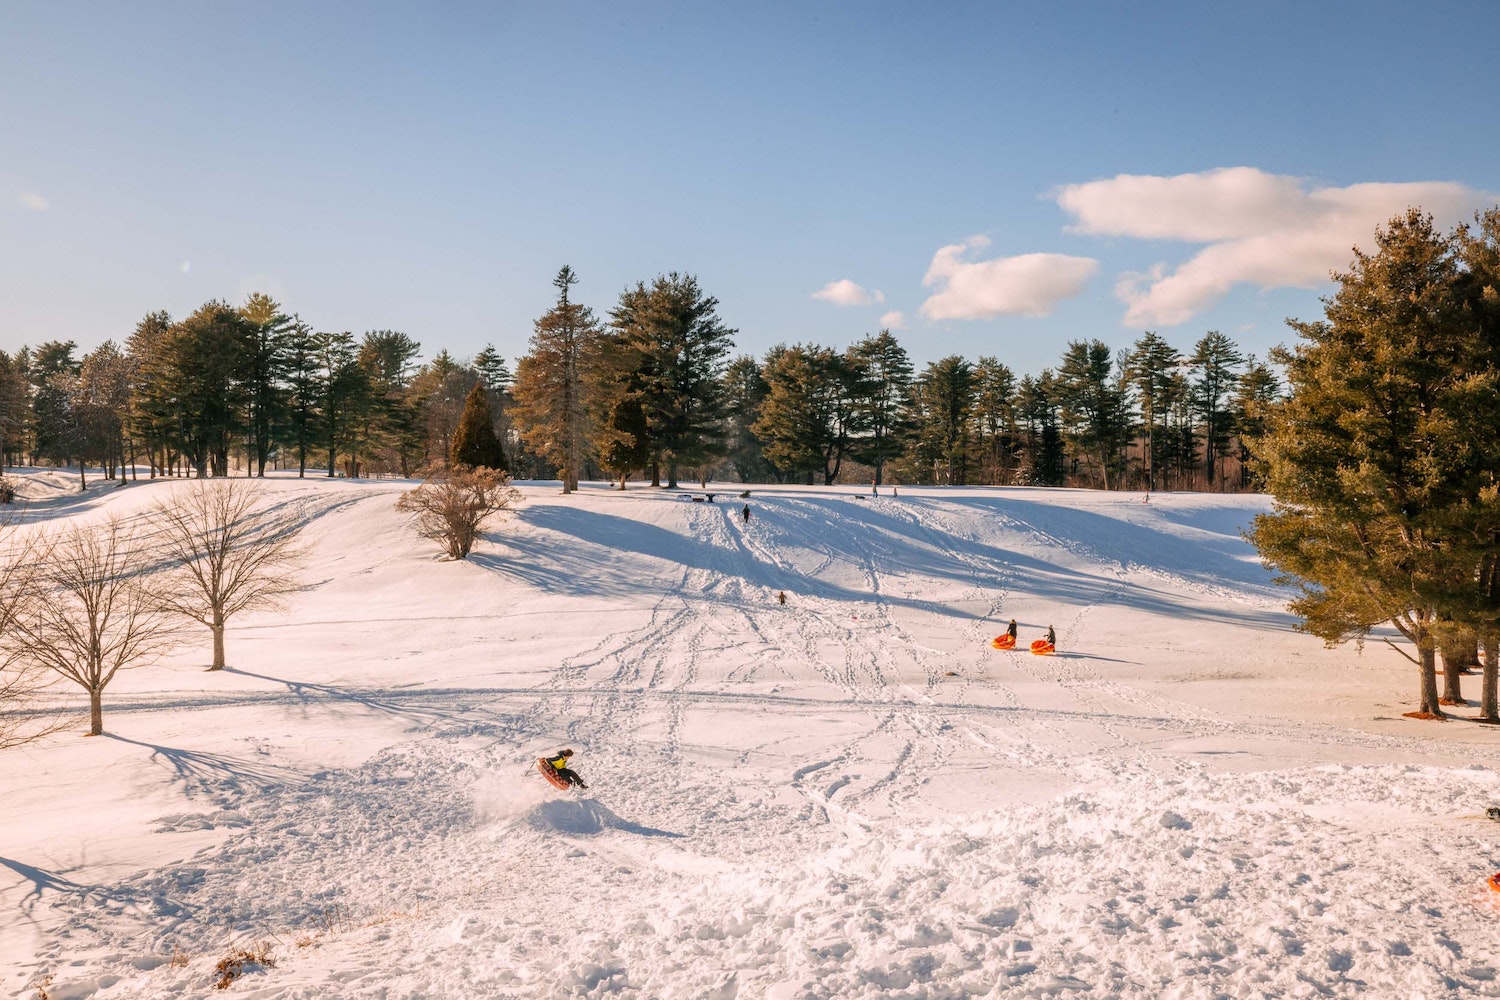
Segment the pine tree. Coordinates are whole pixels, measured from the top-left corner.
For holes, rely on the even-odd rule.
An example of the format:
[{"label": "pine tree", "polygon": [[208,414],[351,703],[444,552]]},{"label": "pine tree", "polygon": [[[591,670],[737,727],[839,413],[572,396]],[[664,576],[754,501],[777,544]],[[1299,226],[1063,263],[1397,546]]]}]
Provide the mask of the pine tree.
[{"label": "pine tree", "polygon": [[976,388],[973,366],[961,356],[953,355],[928,364],[912,386],[910,395],[913,426],[913,447],[906,457],[907,476],[921,482],[931,482],[944,485],[967,485],[974,460],[974,411]]},{"label": "pine tree", "polygon": [[1216,331],[1209,331],[1195,346],[1194,352],[1187,362],[1197,374],[1191,385],[1192,401],[1201,422],[1204,447],[1204,467],[1207,486],[1212,489],[1216,481],[1220,458],[1227,449],[1231,422],[1226,403],[1240,378],[1238,370],[1245,362],[1245,358],[1227,336]]},{"label": "pine tree", "polygon": [[488,344],[474,358],[473,366],[491,389],[496,392],[503,392],[509,388],[513,380],[513,376],[503,356],[498,353],[492,345]]},{"label": "pine tree", "polygon": [[244,393],[248,409],[246,420],[249,433],[249,464],[253,465],[257,476],[264,477],[265,467],[272,449],[272,434],[283,420],[287,393],[285,385],[287,339],[293,320],[282,312],[279,304],[263,293],[252,293],[238,312],[246,324],[248,355],[246,360]]},{"label": "pine tree", "polygon": [[776,467],[764,454],[763,444],[752,430],[769,392],[769,386],[764,378],[760,364],[750,355],[736,357],[729,365],[724,376],[728,458],[741,482],[766,482],[776,475]]},{"label": "pine tree", "polygon": [[854,415],[852,387],[855,377],[848,360],[831,349],[806,344],[771,351],[763,371],[768,391],[752,431],[763,443],[765,454],[779,469],[805,473],[810,484],[813,474],[821,474],[825,486],[834,483],[851,440],[851,425]]},{"label": "pine tree", "polygon": [[1065,431],[1075,453],[1096,468],[1102,488],[1118,488],[1125,445],[1130,436],[1129,398],[1122,374],[1116,371],[1111,351],[1103,341],[1070,341],[1057,374],[1058,397]]},{"label": "pine tree", "polygon": [[1472,614],[1478,597],[1475,575],[1488,547],[1475,528],[1497,523],[1494,442],[1500,433],[1500,386],[1492,352],[1461,292],[1465,279],[1452,240],[1434,231],[1431,218],[1413,209],[1377,232],[1375,253],[1358,252],[1319,322],[1291,322],[1305,342],[1275,358],[1285,365],[1291,394],[1269,412],[1266,434],[1251,445],[1275,505],[1274,512],[1257,518],[1251,536],[1263,557],[1301,590],[1291,609],[1304,619],[1298,627],[1333,644],[1364,637],[1376,625],[1388,620],[1416,646],[1421,684],[1419,714],[1441,717],[1434,649]]},{"label": "pine tree", "polygon": [[982,356],[975,367],[975,404],[974,411],[978,443],[983,463],[981,474],[984,481],[992,485],[1011,482],[1015,456],[1017,427],[1015,403],[1015,376],[1011,369],[993,356]]},{"label": "pine tree", "polygon": [[508,468],[500,442],[494,431],[492,415],[485,387],[482,382],[476,382],[465,400],[465,406],[452,440],[449,463],[454,467],[471,468],[487,468],[506,473]]},{"label": "pine tree", "polygon": [[911,430],[908,404],[913,368],[907,353],[888,329],[882,329],[878,334],[864,338],[849,349],[847,357],[855,383],[852,389],[856,433],[851,445],[852,453],[858,460],[874,467],[876,486],[884,482],[885,465],[905,450]]},{"label": "pine tree", "polygon": [[170,315],[163,310],[149,314],[140,321],[126,343],[132,369],[132,391],[130,409],[130,420],[135,432],[147,449],[151,479],[174,466],[175,429],[178,425],[169,361],[165,348],[173,325]]},{"label": "pine tree", "polygon": [[515,401],[512,416],[522,437],[535,450],[558,466],[564,495],[576,490],[599,421],[598,400],[591,406],[591,390],[598,377],[603,333],[590,309],[570,300],[570,289],[579,280],[566,264],[552,281],[559,294],[555,306],[536,321],[528,355],[520,359],[512,391]]},{"label": "pine tree", "polygon": [[704,295],[695,277],[674,273],[658,277],[648,288],[643,282],[625,290],[611,316],[611,324],[636,362],[628,388],[641,407],[648,437],[647,448],[651,457],[652,485],[660,485],[660,465],[667,464],[668,488],[676,488],[679,467],[700,465],[722,453],[724,403],[722,377],[734,333],[717,315],[718,299]]},{"label": "pine tree", "polygon": [[1059,485],[1063,478],[1063,451],[1061,441],[1059,408],[1056,398],[1054,377],[1050,369],[1044,369],[1040,376],[1023,375],[1017,391],[1017,415],[1021,430],[1025,463],[1022,482],[1028,485]]},{"label": "pine tree", "polygon": [[1158,432],[1164,445],[1168,435],[1166,421],[1173,405],[1178,371],[1183,362],[1181,355],[1156,333],[1147,331],[1133,346],[1126,359],[1125,376],[1136,392],[1146,436],[1145,460],[1148,491],[1156,489],[1159,473],[1164,479],[1166,469],[1158,460]]}]

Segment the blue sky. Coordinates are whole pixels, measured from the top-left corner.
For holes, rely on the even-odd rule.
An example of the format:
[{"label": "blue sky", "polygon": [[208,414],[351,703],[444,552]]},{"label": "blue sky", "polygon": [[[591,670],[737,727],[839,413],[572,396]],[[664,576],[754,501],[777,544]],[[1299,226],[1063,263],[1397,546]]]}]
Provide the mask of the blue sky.
[{"label": "blue sky", "polygon": [[0,6],[0,350],[49,339],[123,340],[148,310],[182,316],[206,300],[266,291],[320,330],[396,329],[465,357],[490,342],[513,361],[555,295],[549,280],[565,262],[583,279],[574,294],[604,316],[625,286],[673,270],[695,273],[748,354],[793,341],[843,347],[889,323],[919,365],[951,353],[998,356],[1023,374],[1055,363],[1069,340],[1095,337],[1122,348],[1151,328],[1185,351],[1210,328],[1257,352],[1290,339],[1283,318],[1317,316],[1328,269],[1348,264],[1348,247],[1409,202],[1423,204],[1447,225],[1500,200],[1500,116],[1486,45],[1500,27],[1500,4],[602,4],[14,4]]}]

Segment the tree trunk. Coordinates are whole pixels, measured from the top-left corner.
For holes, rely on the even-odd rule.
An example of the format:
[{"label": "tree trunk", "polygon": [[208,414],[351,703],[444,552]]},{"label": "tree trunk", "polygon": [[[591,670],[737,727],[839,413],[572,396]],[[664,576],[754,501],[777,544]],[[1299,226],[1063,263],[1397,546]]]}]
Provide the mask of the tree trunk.
[{"label": "tree trunk", "polygon": [[216,614],[212,628],[213,640],[213,663],[210,670],[222,670],[225,666],[224,634],[225,628],[223,618]]},{"label": "tree trunk", "polygon": [[1481,702],[1479,719],[1491,722],[1500,722],[1500,713],[1497,713],[1497,679],[1500,675],[1500,649],[1500,632],[1486,631],[1483,637],[1484,653]]},{"label": "tree trunk", "polygon": [[1442,644],[1440,648],[1443,664],[1444,681],[1443,685],[1442,704],[1449,705],[1463,705],[1464,701],[1461,689],[1461,675],[1465,665],[1464,644],[1450,641]]},{"label": "tree trunk", "polygon": [[102,688],[92,687],[89,689],[90,701],[90,735],[95,736],[103,734],[102,717]]},{"label": "tree trunk", "polygon": [[1439,699],[1436,676],[1436,652],[1429,637],[1418,643],[1421,693],[1419,711],[1436,717],[1444,717]]}]

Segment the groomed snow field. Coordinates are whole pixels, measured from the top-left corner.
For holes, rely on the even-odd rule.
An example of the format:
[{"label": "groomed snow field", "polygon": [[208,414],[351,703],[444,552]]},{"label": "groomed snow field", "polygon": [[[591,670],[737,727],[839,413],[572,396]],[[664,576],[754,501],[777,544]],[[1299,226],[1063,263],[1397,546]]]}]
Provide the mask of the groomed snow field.
[{"label": "groomed snow field", "polygon": [[[523,484],[524,503],[492,526],[468,562],[445,561],[393,505],[411,483],[276,477],[265,482],[265,503],[300,505],[309,520],[306,587],[287,611],[237,619],[228,632],[229,671],[207,672],[208,633],[152,666],[121,673],[104,695],[105,737],[87,738],[83,691],[57,687],[47,702],[78,724],[0,760],[0,993],[33,998],[555,998],[1183,998],[1500,996],[1500,897],[1485,882],[1500,866],[1500,826],[1483,815],[1500,797],[1500,732],[1472,723],[1472,705],[1447,724],[1402,719],[1417,694],[1416,669],[1382,642],[1331,650],[1293,630],[1283,591],[1240,536],[1266,497],[1017,489],[870,489],[715,486],[717,504],[688,502],[698,492]],[[24,471],[25,521],[57,525],[138,514],[184,481],[76,488],[76,476]],[[531,770],[535,757],[568,746],[590,789],[559,793]],[[1060,652],[1050,658],[989,647],[1013,616],[1023,647],[1054,625]],[[242,949],[261,954],[218,994],[219,963]]]}]

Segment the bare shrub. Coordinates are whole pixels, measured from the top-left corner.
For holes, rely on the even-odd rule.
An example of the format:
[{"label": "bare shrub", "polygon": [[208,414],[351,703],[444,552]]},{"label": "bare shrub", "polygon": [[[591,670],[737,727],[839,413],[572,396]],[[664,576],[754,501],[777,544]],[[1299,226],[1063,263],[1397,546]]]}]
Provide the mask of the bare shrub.
[{"label": "bare shrub", "polygon": [[521,493],[511,485],[505,473],[486,467],[471,468],[459,466],[437,475],[398,500],[397,509],[416,514],[417,529],[421,536],[441,542],[452,559],[465,559],[479,537],[483,524],[495,514],[509,507],[520,499]]},{"label": "bare shrub", "polygon": [[215,971],[219,978],[214,983],[214,989],[225,990],[236,980],[248,972],[257,972],[276,967],[276,960],[272,950],[271,942],[263,940],[246,947],[236,948],[216,964]]},{"label": "bare shrub", "polygon": [[178,630],[159,574],[150,573],[148,556],[135,533],[117,518],[106,522],[68,529],[41,542],[47,553],[34,570],[32,597],[14,614],[9,631],[19,642],[11,654],[12,661],[24,669],[46,669],[83,687],[90,697],[90,735],[102,734],[102,693],[120,669],[151,662],[168,649]]},{"label": "bare shrub", "polygon": [[305,553],[299,538],[304,522],[292,509],[256,510],[264,491],[243,480],[197,480],[153,505],[152,516],[160,541],[176,566],[181,586],[176,588],[171,610],[210,629],[213,639],[212,671],[225,668],[224,634],[228,621],[239,612],[282,608],[286,596],[301,588],[297,573]]}]

